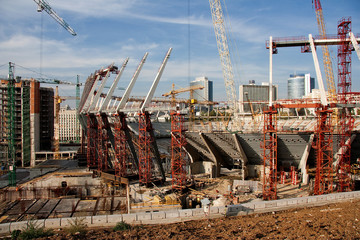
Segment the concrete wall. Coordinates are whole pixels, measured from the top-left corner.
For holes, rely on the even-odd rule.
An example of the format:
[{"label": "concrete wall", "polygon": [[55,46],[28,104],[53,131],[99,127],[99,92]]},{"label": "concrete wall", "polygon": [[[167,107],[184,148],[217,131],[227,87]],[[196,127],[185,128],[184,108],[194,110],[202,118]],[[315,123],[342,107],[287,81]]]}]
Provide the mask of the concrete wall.
[{"label": "concrete wall", "polygon": [[[123,221],[130,224],[162,224],[178,222],[189,220],[201,219],[210,217],[235,216],[247,215],[255,213],[260,213],[278,211],[294,208],[319,206],[343,201],[347,201],[351,199],[360,199],[360,191],[337,193],[315,196],[268,201],[260,201],[228,206],[210,207],[210,212],[209,216],[205,216],[203,208],[165,211],[159,212],[148,212],[125,214],[91,216],[83,217],[85,223],[90,227],[95,227],[114,226],[119,222]],[[64,228],[69,226],[75,218],[52,218],[54,219],[37,220],[35,224],[49,228]],[[8,234],[17,229],[24,229],[28,223],[26,220],[21,222],[17,222],[0,224],[0,234]]]}]

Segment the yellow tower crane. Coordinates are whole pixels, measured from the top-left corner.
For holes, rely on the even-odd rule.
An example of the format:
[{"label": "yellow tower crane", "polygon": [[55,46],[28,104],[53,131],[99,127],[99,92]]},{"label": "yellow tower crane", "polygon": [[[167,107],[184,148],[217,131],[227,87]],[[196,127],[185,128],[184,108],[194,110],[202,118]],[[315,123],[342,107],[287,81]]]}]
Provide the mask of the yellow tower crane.
[{"label": "yellow tower crane", "polygon": [[196,85],[179,89],[175,90],[175,84],[172,84],[172,90],[162,95],[162,96],[166,97],[171,96],[171,102],[172,106],[174,106],[176,105],[176,101],[175,96],[180,93],[186,92],[190,92],[189,107],[189,119],[191,123],[194,122],[194,106],[197,102],[193,95],[195,90],[199,90],[204,88],[204,86],[200,85]]},{"label": "yellow tower crane", "polygon": [[209,0],[210,7],[211,11],[213,24],[221,63],[228,103],[230,108],[230,113],[233,117],[232,125],[232,129],[237,130],[239,129],[238,109],[239,110],[234,80],[234,76],[233,69],[230,56],[227,33],[227,29],[225,24],[225,20],[221,4],[221,0]]},{"label": "yellow tower crane", "polygon": [[[327,84],[327,88],[329,93],[328,99],[330,103],[335,103],[337,102],[336,93],[336,89],[334,80],[334,76],[331,59],[328,46],[324,45],[320,48],[322,48],[323,60],[324,67],[326,80]],[[313,0],[313,3],[315,7],[316,16],[317,20],[318,28],[320,37],[322,38],[326,38],[326,33],[325,24],[322,7],[321,6],[320,0]]]}]

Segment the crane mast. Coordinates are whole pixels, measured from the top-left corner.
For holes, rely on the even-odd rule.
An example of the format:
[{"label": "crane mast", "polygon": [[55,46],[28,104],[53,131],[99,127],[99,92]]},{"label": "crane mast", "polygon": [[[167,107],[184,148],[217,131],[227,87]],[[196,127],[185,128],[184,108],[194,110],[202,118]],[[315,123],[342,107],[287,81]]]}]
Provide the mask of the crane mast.
[{"label": "crane mast", "polygon": [[[325,46],[322,46],[323,61],[327,86],[329,93],[329,102],[337,102],[336,95],[336,89],[334,79],[333,69],[328,46],[324,45]],[[325,39],[326,38],[326,34],[325,23],[322,9],[321,5],[320,0],[314,0],[313,4],[314,3],[317,21],[319,33],[320,37]]]},{"label": "crane mast", "polygon": [[212,15],[212,19],[219,53],[222,66],[222,69],[225,85],[227,97],[233,116],[238,113],[238,108],[236,92],[234,80],[233,68],[232,66],[226,31],[225,22],[220,0],[209,0]]},{"label": "crane mast", "polygon": [[56,21],[71,34],[74,36],[76,36],[77,35],[75,31],[70,27],[68,23],[67,23],[59,16],[57,14],[51,7],[47,1],[43,0],[34,0],[34,1],[38,6],[38,12],[42,12],[44,10]]}]

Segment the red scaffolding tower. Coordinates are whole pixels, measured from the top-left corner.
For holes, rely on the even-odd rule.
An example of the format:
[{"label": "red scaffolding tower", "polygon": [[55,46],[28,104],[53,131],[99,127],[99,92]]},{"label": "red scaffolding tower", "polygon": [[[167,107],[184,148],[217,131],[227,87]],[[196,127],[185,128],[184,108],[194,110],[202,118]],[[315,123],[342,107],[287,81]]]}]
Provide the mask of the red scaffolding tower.
[{"label": "red scaffolding tower", "polygon": [[337,175],[339,180],[339,186],[338,191],[343,192],[352,190],[353,186],[350,174],[351,172],[351,143],[350,139],[354,124],[354,119],[351,114],[351,110],[346,106],[349,102],[349,94],[351,91],[351,58],[352,44],[345,41],[351,30],[351,18],[342,18],[338,24],[338,37],[342,40],[340,45],[338,47],[338,85],[339,103],[343,104],[344,106],[340,113],[339,132],[340,137],[339,142],[340,151],[339,152],[339,163],[337,171]]},{"label": "red scaffolding tower", "polygon": [[107,116],[98,115],[98,120],[98,140],[97,144],[98,154],[98,171],[105,171],[105,173],[108,169],[108,158],[109,140],[107,132],[108,125]]},{"label": "red scaffolding tower", "polygon": [[186,139],[184,134],[185,130],[184,125],[184,116],[178,112],[172,112],[171,115],[171,150],[172,148],[171,157],[172,181],[172,189],[182,189],[186,184],[186,153],[184,149],[186,143]]},{"label": "red scaffolding tower", "polygon": [[276,118],[277,112],[275,107],[271,106],[266,110],[264,112],[264,123],[263,134],[264,134],[263,138],[264,140],[262,145],[263,151],[263,200],[273,200],[277,199],[277,120]]},{"label": "red scaffolding tower", "polygon": [[97,140],[97,127],[98,129],[97,122],[95,116],[88,114],[87,117],[87,166],[90,168],[96,168],[97,166],[97,156],[96,152]]},{"label": "red scaffolding tower", "polygon": [[333,159],[333,144],[331,120],[331,115],[332,111],[326,107],[317,108],[316,115],[317,113],[317,119],[316,134],[314,139],[313,146],[316,156],[316,173],[314,187],[314,194],[318,195],[330,193],[333,191],[333,165],[332,167]]},{"label": "red scaffolding tower", "polygon": [[125,177],[127,174],[127,156],[126,141],[127,141],[125,132],[126,124],[126,115],[123,113],[119,113],[114,116],[115,118],[114,127],[115,131],[114,136],[115,147],[114,147],[116,159],[115,162],[115,175],[119,177]]},{"label": "red scaffolding tower", "polygon": [[152,178],[152,167],[151,148],[153,139],[150,133],[151,130],[152,132],[152,125],[150,119],[150,115],[147,111],[139,113],[139,143],[138,141],[139,146],[138,150],[139,166],[139,180],[140,184],[147,185],[151,184]]}]

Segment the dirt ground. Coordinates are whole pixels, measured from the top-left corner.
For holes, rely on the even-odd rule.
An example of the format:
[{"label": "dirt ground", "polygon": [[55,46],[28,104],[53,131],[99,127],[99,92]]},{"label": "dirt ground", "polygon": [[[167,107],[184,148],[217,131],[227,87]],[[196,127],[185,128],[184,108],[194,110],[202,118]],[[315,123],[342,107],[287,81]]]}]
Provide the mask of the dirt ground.
[{"label": "dirt ground", "polygon": [[[237,217],[226,217],[214,219],[209,219],[162,225],[144,225],[132,226],[130,230],[121,231],[115,232],[111,229],[92,229],[87,231],[86,235],[79,239],[204,239],[299,239],[360,239],[360,200],[353,201],[345,202],[318,207],[290,210],[286,211]],[[59,231],[53,236],[46,239],[68,239],[75,238],[63,231]]]}]

